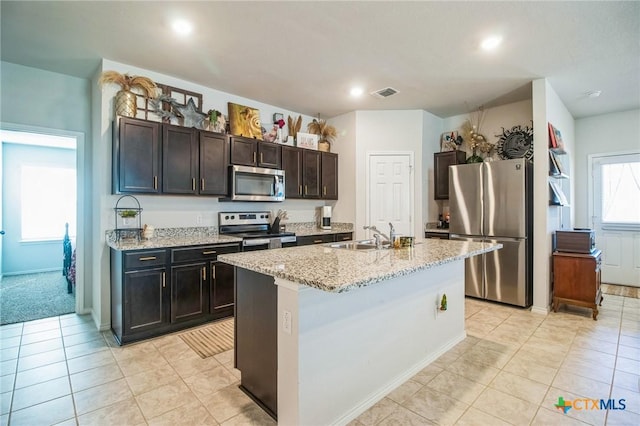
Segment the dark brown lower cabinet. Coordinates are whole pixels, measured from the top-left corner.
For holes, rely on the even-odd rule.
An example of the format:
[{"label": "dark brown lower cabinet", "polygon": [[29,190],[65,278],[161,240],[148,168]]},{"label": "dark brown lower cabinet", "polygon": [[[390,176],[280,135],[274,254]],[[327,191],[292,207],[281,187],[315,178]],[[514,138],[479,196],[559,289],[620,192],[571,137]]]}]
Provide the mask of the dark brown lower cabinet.
[{"label": "dark brown lower cabinet", "polygon": [[119,345],[161,335],[217,319],[232,316],[234,307],[234,269],[229,265],[217,262],[217,254],[239,252],[239,244],[226,244],[129,251],[120,251],[111,249],[111,328]]},{"label": "dark brown lower cabinet", "polygon": [[326,234],[322,234],[303,236],[297,237],[297,245],[299,246],[328,243],[343,241],[349,241],[353,239],[353,232],[346,232],[348,233]]},{"label": "dark brown lower cabinet", "polygon": [[206,262],[181,265],[171,267],[171,322],[187,321],[204,315],[207,313],[209,305],[209,291],[206,274],[207,266]]}]

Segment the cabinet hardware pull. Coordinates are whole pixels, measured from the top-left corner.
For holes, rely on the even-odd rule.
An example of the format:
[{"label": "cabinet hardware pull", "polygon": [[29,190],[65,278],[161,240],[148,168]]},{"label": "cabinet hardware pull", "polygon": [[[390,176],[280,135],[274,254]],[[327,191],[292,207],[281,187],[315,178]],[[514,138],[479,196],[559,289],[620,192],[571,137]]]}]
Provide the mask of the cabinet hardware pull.
[{"label": "cabinet hardware pull", "polygon": [[303,193],[302,189],[302,185],[300,185],[299,188],[299,194],[302,195]]},{"label": "cabinet hardware pull", "polygon": [[352,239],[349,237],[342,237],[342,240],[345,241]]},{"label": "cabinet hardware pull", "polygon": [[157,176],[154,176],[153,179],[153,186],[154,190],[155,190],[159,189],[157,187],[158,180]]},{"label": "cabinet hardware pull", "polygon": [[321,243],[324,241],[322,240],[314,240],[313,242],[314,244]]},{"label": "cabinet hardware pull", "polygon": [[202,269],[203,277],[203,281],[206,281],[206,267],[203,267]]},{"label": "cabinet hardware pull", "polygon": [[304,193],[306,196],[308,193],[308,189],[306,184],[304,187],[305,188]]},{"label": "cabinet hardware pull", "polygon": [[194,178],[192,178],[192,191],[195,191],[196,189],[196,179]]},{"label": "cabinet hardware pull", "polygon": [[155,257],[157,256],[150,256],[146,257],[141,257],[140,256],[139,261],[149,261],[158,259]]},{"label": "cabinet hardware pull", "polygon": [[325,195],[326,197],[327,192],[326,187],[325,185],[323,188],[323,195]]},{"label": "cabinet hardware pull", "polygon": [[253,163],[256,163],[256,152],[253,152]]},{"label": "cabinet hardware pull", "polygon": [[263,157],[263,153],[260,153],[260,163],[263,163],[264,162]]},{"label": "cabinet hardware pull", "polygon": [[165,288],[166,286],[166,274],[164,271],[162,274],[162,287]]},{"label": "cabinet hardware pull", "polygon": [[201,179],[201,191],[204,191],[205,189],[205,180],[203,179]]},{"label": "cabinet hardware pull", "polygon": [[212,280],[216,280],[216,275],[215,271],[216,271],[215,265],[212,265],[211,268],[211,272]]},{"label": "cabinet hardware pull", "polygon": [[215,254],[217,252],[214,250],[209,250],[207,251],[203,251],[202,254],[205,255]]}]

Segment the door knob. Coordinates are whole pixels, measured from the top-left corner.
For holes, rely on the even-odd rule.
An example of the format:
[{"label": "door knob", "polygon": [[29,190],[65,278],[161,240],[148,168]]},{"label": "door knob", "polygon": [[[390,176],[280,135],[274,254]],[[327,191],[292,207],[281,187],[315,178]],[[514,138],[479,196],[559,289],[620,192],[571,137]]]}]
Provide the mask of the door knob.
[{"label": "door knob", "polygon": [[4,230],[0,230],[0,235],[5,235],[5,231]]}]

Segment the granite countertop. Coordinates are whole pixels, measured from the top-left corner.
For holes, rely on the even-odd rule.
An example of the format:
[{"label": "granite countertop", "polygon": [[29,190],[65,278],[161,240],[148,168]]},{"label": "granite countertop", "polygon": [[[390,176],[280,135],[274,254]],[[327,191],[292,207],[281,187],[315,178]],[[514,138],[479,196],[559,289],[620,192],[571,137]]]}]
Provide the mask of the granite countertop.
[{"label": "granite countertop", "polygon": [[350,232],[353,232],[353,224],[349,223],[332,223],[330,230],[320,229],[315,222],[306,222],[304,223],[285,223],[287,232],[294,232],[297,237],[316,235],[331,234]]},{"label": "granite countertop", "polygon": [[242,242],[241,238],[219,235],[214,228],[166,228],[155,230],[153,238],[147,239],[123,239],[117,242],[114,231],[107,231],[106,236],[106,242],[108,246],[116,250],[125,251],[146,249],[176,247],[196,245],[205,245]]},{"label": "granite countertop", "polygon": [[217,260],[260,273],[284,279],[328,292],[342,292],[444,264],[501,248],[501,244],[428,239],[411,248],[360,251],[335,248],[330,248],[328,244],[286,248],[261,251],[259,256],[252,252],[219,255]]}]

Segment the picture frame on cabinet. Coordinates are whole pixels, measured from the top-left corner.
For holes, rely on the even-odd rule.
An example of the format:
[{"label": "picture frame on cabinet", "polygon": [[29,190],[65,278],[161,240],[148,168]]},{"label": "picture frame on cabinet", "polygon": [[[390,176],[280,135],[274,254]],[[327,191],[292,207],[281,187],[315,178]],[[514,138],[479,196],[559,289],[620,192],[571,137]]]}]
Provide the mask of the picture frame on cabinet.
[{"label": "picture frame on cabinet", "polygon": [[461,145],[463,140],[461,136],[459,135],[458,131],[451,131],[442,133],[441,137],[440,148],[440,152],[444,152],[457,150],[460,145]]},{"label": "picture frame on cabinet", "polygon": [[298,147],[316,150],[318,149],[318,145],[319,135],[299,132],[297,134],[297,145]]}]

